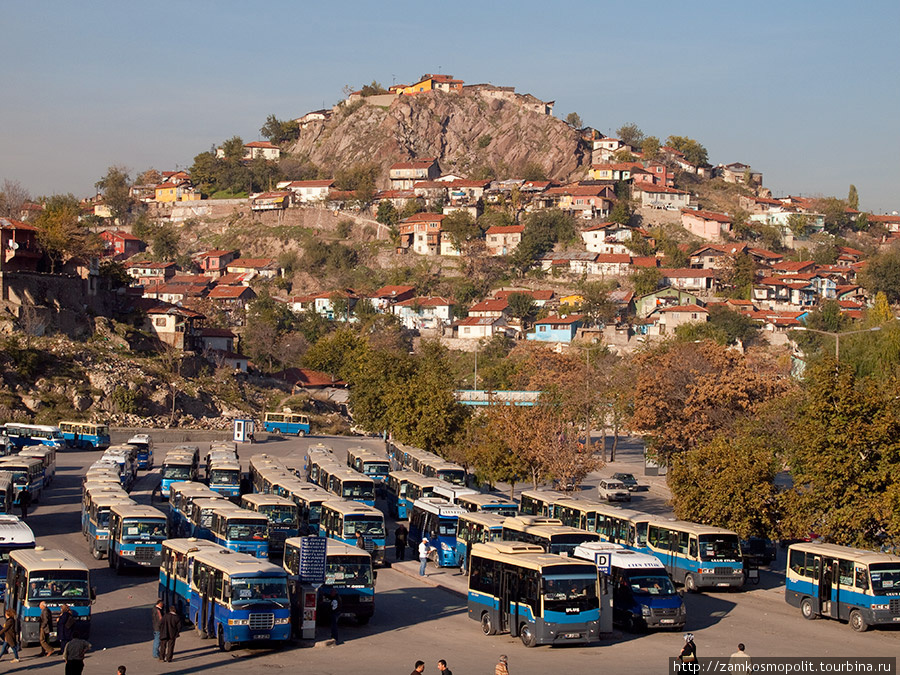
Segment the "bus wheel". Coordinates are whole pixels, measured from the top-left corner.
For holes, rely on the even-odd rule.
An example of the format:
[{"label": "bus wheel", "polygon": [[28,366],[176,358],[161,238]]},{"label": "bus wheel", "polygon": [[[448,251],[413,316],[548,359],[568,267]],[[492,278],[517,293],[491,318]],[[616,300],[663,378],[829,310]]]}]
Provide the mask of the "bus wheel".
[{"label": "bus wheel", "polygon": [[853,610],[849,617],[849,624],[852,629],[857,632],[863,632],[867,631],[869,627],[862,614],[859,610]]},{"label": "bus wheel", "polygon": [[225,640],[223,626],[219,626],[217,631],[218,635],[218,643],[219,649],[226,652],[230,652],[233,648],[233,643]]},{"label": "bus wheel", "polygon": [[494,635],[496,634],[496,630],[494,627],[489,613],[486,612],[481,615],[481,626],[483,634],[487,636]]},{"label": "bus wheel", "polygon": [[524,646],[530,648],[535,646],[536,642],[535,637],[532,630],[528,624],[523,624],[520,628],[519,632],[521,640]]},{"label": "bus wheel", "polygon": [[357,621],[358,625],[362,626],[368,624],[372,616],[368,615],[359,615],[361,616],[357,616]]},{"label": "bus wheel", "polygon": [[804,598],[801,602],[800,608],[802,616],[806,619],[812,620],[818,617],[814,609],[813,604],[810,598]]},{"label": "bus wheel", "polygon": [[297,435],[298,437],[302,437],[306,436],[306,432],[305,431],[301,429],[302,430],[298,430]]},{"label": "bus wheel", "polygon": [[102,559],[102,553],[96,546],[92,545],[91,549],[92,547],[91,553],[94,559],[98,560]]},{"label": "bus wheel", "polygon": [[697,585],[693,575],[687,574],[684,579],[684,583],[686,591],[690,593],[696,593],[698,589],[697,590]]}]

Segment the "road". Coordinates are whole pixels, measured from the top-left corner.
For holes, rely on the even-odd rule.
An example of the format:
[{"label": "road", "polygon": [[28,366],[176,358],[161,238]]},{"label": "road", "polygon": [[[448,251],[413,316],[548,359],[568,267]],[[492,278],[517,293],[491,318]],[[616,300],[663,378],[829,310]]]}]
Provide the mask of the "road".
[{"label": "road", "polygon": [[[509,636],[484,637],[477,623],[467,618],[464,600],[456,594],[409,577],[392,568],[378,571],[375,615],[368,626],[341,625],[341,645],[306,648],[291,646],[281,650],[255,648],[219,653],[212,641],[200,640],[193,631],[185,631],[177,643],[174,663],[162,664],[151,659],[149,611],[157,595],[157,575],[137,572],[119,577],[89,555],[79,525],[80,477],[98,452],[66,452],[59,455],[56,481],[28,518],[41,546],[66,549],[92,568],[92,582],[97,589],[91,640],[95,648],[88,661],[85,673],[113,673],[119,664],[127,665],[130,673],[260,672],[264,668],[301,669],[306,673],[406,673],[418,658],[427,662],[426,673],[435,673],[437,659],[445,658],[455,673],[490,673],[500,654],[509,654],[510,670],[516,675],[551,673],[562,666],[569,672],[664,673],[666,659],[677,654],[682,644],[681,633],[616,634],[593,647],[526,648]],[[856,634],[844,624],[827,620],[807,621],[784,602],[777,573],[764,571],[761,584],[743,592],[688,595],[688,630],[693,631],[700,656],[718,656],[731,654],[742,641],[752,656],[896,656],[900,651],[900,632],[889,629]],[[382,444],[370,439],[318,438],[274,440],[241,449],[244,467],[251,453],[264,452],[277,456],[302,453],[310,442],[327,442],[339,453],[357,444],[380,448]],[[38,659],[39,648],[29,648],[7,672],[62,672],[58,657]],[[158,478],[155,473],[141,476],[134,493],[136,500],[149,504],[149,493]],[[651,490],[646,504],[664,508],[665,499]],[[157,467],[166,445],[157,447]],[[327,631],[320,631],[321,641],[327,637]]]}]

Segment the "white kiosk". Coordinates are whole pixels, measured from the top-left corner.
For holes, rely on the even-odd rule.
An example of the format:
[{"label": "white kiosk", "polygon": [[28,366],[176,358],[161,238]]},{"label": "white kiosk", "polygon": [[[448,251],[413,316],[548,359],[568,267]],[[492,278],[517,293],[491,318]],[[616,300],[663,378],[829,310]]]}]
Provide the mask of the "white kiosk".
[{"label": "white kiosk", "polygon": [[233,441],[240,443],[251,443],[254,441],[255,421],[251,419],[233,419]]}]

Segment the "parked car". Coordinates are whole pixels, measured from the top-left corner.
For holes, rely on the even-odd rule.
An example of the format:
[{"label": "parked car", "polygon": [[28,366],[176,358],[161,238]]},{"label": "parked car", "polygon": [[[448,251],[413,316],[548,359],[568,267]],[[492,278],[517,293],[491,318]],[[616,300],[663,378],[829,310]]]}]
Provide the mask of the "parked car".
[{"label": "parked car", "polygon": [[617,501],[631,501],[631,495],[623,482],[619,480],[610,478],[611,479],[602,479],[599,484],[598,489],[599,496],[610,502]]},{"label": "parked car", "polygon": [[646,485],[640,485],[633,474],[629,473],[618,472],[611,477],[622,482],[630,492],[646,491],[650,487]]}]

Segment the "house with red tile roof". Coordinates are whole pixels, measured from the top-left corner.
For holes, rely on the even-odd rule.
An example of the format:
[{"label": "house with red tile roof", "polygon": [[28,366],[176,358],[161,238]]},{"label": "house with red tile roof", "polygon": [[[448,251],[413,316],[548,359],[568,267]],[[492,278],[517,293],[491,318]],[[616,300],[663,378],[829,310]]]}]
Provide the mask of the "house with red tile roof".
[{"label": "house with red tile roof", "polygon": [[442,221],[447,217],[443,214],[429,213],[418,213],[402,220],[398,225],[399,235],[399,248],[404,249],[410,249],[421,255],[441,255],[441,231]]},{"label": "house with red tile roof", "polygon": [[287,382],[295,388],[316,390],[335,387],[346,388],[347,384],[344,381],[334,378],[326,373],[309,369],[299,368],[290,368],[273,374],[273,377]]},{"label": "house with red tile roof", "polygon": [[223,285],[219,284],[210,290],[207,297],[222,308],[232,310],[242,310],[246,308],[246,305],[257,297],[256,293],[251,287],[242,285],[237,286]]},{"label": "house with red tile roof", "polygon": [[732,230],[732,219],[729,215],[715,212],[698,210],[697,211],[684,209],[682,213],[681,221],[684,228],[692,234],[708,241],[721,241],[726,234],[730,234]]},{"label": "house with red tile roof", "polygon": [[574,185],[550,188],[541,195],[542,200],[551,202],[555,200],[555,206],[560,209],[574,214],[586,219],[607,217],[615,199],[613,189],[607,185]]},{"label": "house with red tile roof", "polygon": [[591,252],[609,254],[629,254],[630,250],[625,242],[630,242],[633,235],[632,230],[616,223],[602,222],[581,229],[581,236],[587,251]]},{"label": "house with red tile roof", "polygon": [[588,274],[604,276],[624,276],[631,273],[632,269],[632,257],[628,254],[619,254],[599,253],[587,267]]},{"label": "house with red tile roof", "polygon": [[138,237],[121,230],[108,230],[100,233],[100,237],[104,242],[105,250],[105,254],[121,259],[127,259],[138,253],[142,252],[147,249],[147,244]]},{"label": "house with red tile roof", "polygon": [[715,270],[691,269],[690,268],[670,269],[660,268],[660,272],[663,279],[663,283],[682,290],[696,291],[706,291],[710,290],[714,287],[717,276]]},{"label": "house with red tile roof", "polygon": [[252,211],[263,211],[282,210],[290,207],[293,193],[289,190],[281,190],[261,193],[251,197],[250,207]]},{"label": "house with red tile roof", "polygon": [[511,225],[509,226],[493,226],[488,229],[485,234],[486,244],[488,254],[492,256],[501,256],[511,254],[518,246],[521,241],[524,230],[524,225]]},{"label": "house with red tile roof", "polygon": [[206,296],[209,290],[205,284],[178,284],[169,282],[158,284],[148,285],[144,286],[144,297],[148,298],[157,299],[167,303],[176,304],[182,303],[191,298],[201,298]]},{"label": "house with red tile roof", "polygon": [[782,275],[803,274],[811,272],[816,268],[816,263],[811,260],[805,261],[784,261],[770,265],[774,274]]},{"label": "house with red tile roof", "polygon": [[330,320],[347,321],[356,320],[352,315],[354,308],[360,297],[353,289],[337,289],[318,293],[298,296],[294,296],[288,304],[293,313],[308,312],[314,312]]},{"label": "house with red tile roof", "polygon": [[535,321],[533,330],[526,334],[526,339],[542,342],[571,343],[577,333],[578,329],[583,326],[583,316],[578,314],[572,314],[564,317],[553,315]]},{"label": "house with red tile roof", "polygon": [[690,204],[690,193],[661,185],[638,184],[632,187],[632,198],[638,201],[643,208],[652,208],[674,210],[686,209]]},{"label": "house with red tile roof", "polygon": [[453,336],[462,339],[471,339],[478,340],[483,338],[489,339],[498,334],[506,334],[508,326],[507,318],[504,316],[470,316],[466,318],[458,320],[451,325]]},{"label": "house with red tile roof", "polygon": [[427,297],[417,297],[393,304],[390,311],[400,319],[402,326],[412,330],[440,330],[452,322],[454,302],[446,298],[429,296]]},{"label": "house with red tile roof", "polygon": [[6,218],[0,218],[0,272],[27,271],[36,271],[39,262],[43,256],[37,241],[37,228],[23,221]]},{"label": "house with red tile roof", "polygon": [[247,275],[248,280],[257,276],[263,278],[275,278],[282,275],[283,271],[275,258],[238,258],[227,264],[226,269],[228,273],[237,273]]},{"label": "house with red tile roof", "polygon": [[143,317],[141,328],[145,331],[152,334],[162,342],[180,350],[196,350],[199,345],[199,332],[202,327],[206,317],[201,313],[152,298],[139,298],[131,301],[132,308]]},{"label": "house with red tile roof", "polygon": [[689,323],[708,322],[709,318],[709,313],[706,308],[698,305],[676,305],[663,307],[655,311],[660,317],[658,323],[660,334],[674,333],[677,327]]},{"label": "house with red tile roof", "polygon": [[367,296],[375,309],[379,312],[387,312],[392,304],[413,298],[415,291],[415,287],[408,285],[395,285],[393,286],[385,286],[377,290],[373,293]]},{"label": "house with red tile roof", "polygon": [[477,303],[468,309],[468,317],[488,317],[499,318],[508,316],[509,308],[507,299],[501,298],[489,298]]},{"label": "house with red tile roof", "polygon": [[692,252],[690,256],[690,264],[692,268],[699,269],[721,269],[727,266],[730,261],[734,256],[749,252],[749,246],[745,243],[730,243],[728,244],[711,244],[700,248]]},{"label": "house with red tile roof", "polygon": [[205,275],[215,278],[219,277],[225,273],[228,264],[234,260],[239,256],[239,252],[235,250],[210,250],[195,256],[194,260],[198,264]]},{"label": "house with red tile roof", "polygon": [[237,337],[231,330],[223,328],[209,327],[204,327],[199,330],[198,334],[200,345],[202,350],[216,350],[230,352],[234,352]]},{"label": "house with red tile roof", "polygon": [[167,262],[135,261],[137,262],[125,262],[126,273],[142,285],[151,284],[163,283],[175,275],[176,269],[175,263]]},{"label": "house with red tile roof", "polygon": [[304,204],[312,204],[321,203],[327,201],[329,197],[329,192],[334,185],[334,181],[330,179],[323,180],[283,181],[278,183],[275,187],[279,190],[289,190],[292,194],[292,199],[293,203]]},{"label": "house with red tile roof", "polygon": [[879,224],[885,227],[890,232],[900,232],[900,215],[868,215],[868,222],[871,224]]},{"label": "house with red tile roof", "polygon": [[390,187],[395,190],[408,190],[413,189],[415,183],[421,181],[429,181],[441,176],[437,158],[433,157],[397,162],[389,168]]}]

